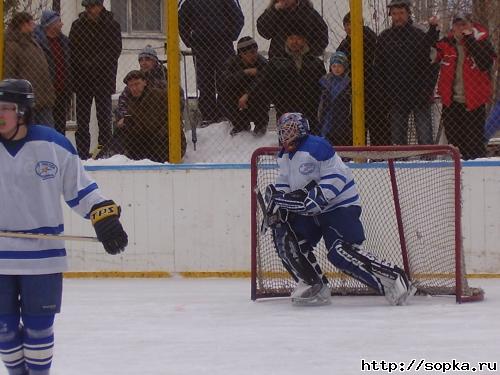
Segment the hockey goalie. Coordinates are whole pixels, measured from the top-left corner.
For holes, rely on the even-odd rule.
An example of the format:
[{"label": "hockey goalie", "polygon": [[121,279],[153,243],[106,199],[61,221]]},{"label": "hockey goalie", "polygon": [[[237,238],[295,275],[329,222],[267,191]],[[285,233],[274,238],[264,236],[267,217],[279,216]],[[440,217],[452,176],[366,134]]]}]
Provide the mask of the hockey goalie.
[{"label": "hockey goalie", "polygon": [[273,239],[278,255],[287,271],[297,283],[291,295],[292,305],[323,305],[331,303],[331,295],[327,278],[323,273],[314,253],[315,247],[323,237],[328,253],[328,260],[337,268],[383,295],[391,305],[404,305],[416,290],[403,270],[396,265],[380,259],[362,247],[365,237],[363,226],[360,219],[362,209],[356,185],[351,171],[325,139],[310,134],[308,121],[301,113],[284,113],[279,120],[277,127],[281,149],[278,155],[279,174],[275,183],[267,186],[263,203],[265,211],[265,225],[272,230]]}]

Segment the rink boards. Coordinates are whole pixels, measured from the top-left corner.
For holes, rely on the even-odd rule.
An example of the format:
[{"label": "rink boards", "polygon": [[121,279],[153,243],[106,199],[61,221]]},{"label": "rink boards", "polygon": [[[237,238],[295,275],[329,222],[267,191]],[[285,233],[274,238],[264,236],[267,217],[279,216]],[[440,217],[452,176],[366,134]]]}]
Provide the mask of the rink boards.
[{"label": "rink boards", "polygon": [[[176,273],[189,277],[235,277],[248,276],[250,272],[250,167],[246,164],[197,164],[193,165],[152,165],[90,166],[86,169],[98,183],[104,193],[122,206],[122,219],[129,236],[129,246],[123,255],[113,257],[106,254],[99,244],[76,242],[67,242],[71,276],[106,276],[165,277]],[[462,194],[463,207],[462,227],[467,270],[467,274],[500,277],[500,160],[464,162]],[[65,232],[69,234],[94,235],[90,223],[73,213],[65,206]]]}]

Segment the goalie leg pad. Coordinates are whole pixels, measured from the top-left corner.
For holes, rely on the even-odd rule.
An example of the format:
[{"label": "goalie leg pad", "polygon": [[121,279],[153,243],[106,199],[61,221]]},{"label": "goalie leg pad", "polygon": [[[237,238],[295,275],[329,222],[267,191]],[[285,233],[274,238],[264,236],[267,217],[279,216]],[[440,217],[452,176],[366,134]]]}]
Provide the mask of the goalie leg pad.
[{"label": "goalie leg pad", "polygon": [[295,280],[300,280],[309,285],[322,283],[325,279],[313,253],[311,245],[305,240],[299,241],[296,234],[288,222],[280,225],[273,230],[273,240],[279,256],[286,268]]},{"label": "goalie leg pad", "polygon": [[381,294],[385,296],[391,305],[402,305],[406,303],[410,297],[414,295],[416,291],[415,287],[411,285],[406,274],[402,269],[387,261],[380,260],[372,254],[346,242],[338,240],[332,246],[328,254],[328,258],[337,268],[376,290]]}]

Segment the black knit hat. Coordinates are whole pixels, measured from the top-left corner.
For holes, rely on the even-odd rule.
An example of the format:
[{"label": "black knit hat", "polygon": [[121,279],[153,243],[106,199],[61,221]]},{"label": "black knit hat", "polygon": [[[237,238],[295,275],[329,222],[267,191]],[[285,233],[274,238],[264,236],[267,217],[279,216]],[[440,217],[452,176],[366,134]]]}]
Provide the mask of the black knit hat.
[{"label": "black knit hat", "polygon": [[258,46],[256,42],[253,38],[249,36],[245,36],[240,39],[237,44],[237,50],[238,54],[248,51],[252,49],[258,49]]}]

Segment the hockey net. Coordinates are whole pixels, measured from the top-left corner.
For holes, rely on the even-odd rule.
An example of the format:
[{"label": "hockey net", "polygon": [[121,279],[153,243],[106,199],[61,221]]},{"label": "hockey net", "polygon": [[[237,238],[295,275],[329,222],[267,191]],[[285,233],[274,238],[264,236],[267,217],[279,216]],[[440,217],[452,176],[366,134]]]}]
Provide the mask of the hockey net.
[{"label": "hockey net", "polygon": [[[479,301],[483,299],[484,293],[481,289],[469,287],[466,276],[461,235],[461,165],[458,150],[451,146],[428,146],[336,147],[337,151],[354,173],[362,204],[362,217],[366,238],[364,248],[384,259],[403,266],[420,294],[441,295],[456,295],[457,302]],[[262,212],[256,201],[257,189],[263,193],[267,185],[275,182],[278,171],[276,159],[277,148],[267,148],[256,149],[252,157],[252,299],[286,296],[293,290],[295,283],[286,271],[277,255],[270,230],[261,233]],[[315,254],[328,279],[333,295],[368,295],[376,293],[352,278],[338,271],[327,259],[327,251],[322,240],[316,248]]]}]

